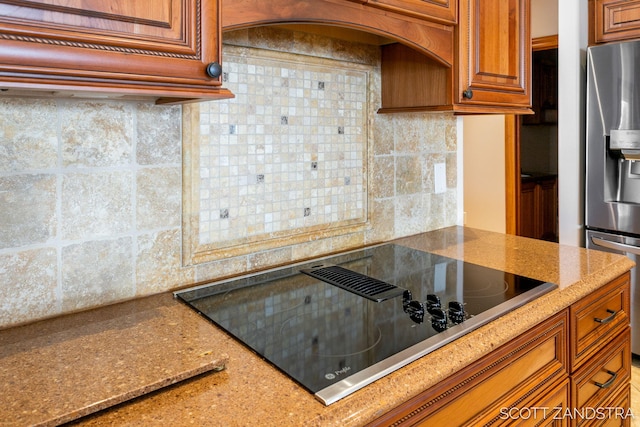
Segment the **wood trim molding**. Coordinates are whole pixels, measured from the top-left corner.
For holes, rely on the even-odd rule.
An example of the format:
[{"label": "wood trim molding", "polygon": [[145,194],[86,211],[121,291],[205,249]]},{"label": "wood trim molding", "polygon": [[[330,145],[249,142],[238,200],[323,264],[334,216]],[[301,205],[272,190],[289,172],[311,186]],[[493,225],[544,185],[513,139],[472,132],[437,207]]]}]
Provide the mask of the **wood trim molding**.
[{"label": "wood trim molding", "polygon": [[519,221],[520,191],[520,179],[518,179],[520,174],[520,164],[519,133],[520,119],[513,115],[505,115],[505,216],[505,232],[508,234],[516,235],[518,230]]},{"label": "wood trim molding", "polygon": [[552,35],[548,36],[538,37],[532,39],[532,51],[544,50],[549,49],[558,48],[558,35]]}]

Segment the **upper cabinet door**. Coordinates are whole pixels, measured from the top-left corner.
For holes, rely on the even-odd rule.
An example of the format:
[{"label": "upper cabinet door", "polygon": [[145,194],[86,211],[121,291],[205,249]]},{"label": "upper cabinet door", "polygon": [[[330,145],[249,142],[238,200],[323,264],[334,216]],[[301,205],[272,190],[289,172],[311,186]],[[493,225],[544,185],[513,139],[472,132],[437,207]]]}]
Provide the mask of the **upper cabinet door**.
[{"label": "upper cabinet door", "polygon": [[[232,96],[226,91],[220,89],[222,79],[213,72],[206,73],[210,63],[220,63],[221,57],[219,5],[217,0],[0,0],[0,88],[33,88],[61,90],[107,92],[177,98],[211,98]],[[219,71],[213,64],[208,70]]]},{"label": "upper cabinet door", "polygon": [[359,2],[373,6],[419,17],[435,21],[440,21],[446,23],[453,23],[457,22],[457,6],[458,0],[367,0]]},{"label": "upper cabinet door", "polygon": [[459,70],[457,90],[454,96],[459,106],[459,111],[463,111],[466,106],[471,107],[478,105],[514,108],[528,108],[531,104],[530,93],[531,82],[530,71],[531,67],[530,0],[460,0],[460,15],[458,31],[459,49]]},{"label": "upper cabinet door", "polygon": [[636,39],[640,37],[640,1],[636,0],[589,0],[589,45],[593,44]]}]

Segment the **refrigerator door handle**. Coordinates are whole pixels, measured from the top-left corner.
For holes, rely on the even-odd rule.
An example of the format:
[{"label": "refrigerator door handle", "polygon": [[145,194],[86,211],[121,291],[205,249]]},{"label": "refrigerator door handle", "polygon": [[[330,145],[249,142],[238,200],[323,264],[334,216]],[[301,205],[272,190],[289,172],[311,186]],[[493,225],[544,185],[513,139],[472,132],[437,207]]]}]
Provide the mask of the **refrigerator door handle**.
[{"label": "refrigerator door handle", "polygon": [[636,255],[640,255],[640,247],[622,243],[607,240],[597,237],[591,236],[592,243],[598,246],[620,251],[627,253],[631,253]]}]

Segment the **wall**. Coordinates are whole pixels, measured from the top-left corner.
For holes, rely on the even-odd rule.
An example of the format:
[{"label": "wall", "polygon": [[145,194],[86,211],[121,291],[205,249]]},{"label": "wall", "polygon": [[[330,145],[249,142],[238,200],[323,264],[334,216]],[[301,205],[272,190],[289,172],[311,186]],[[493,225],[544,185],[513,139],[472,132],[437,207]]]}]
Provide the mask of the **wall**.
[{"label": "wall", "polygon": [[558,125],[558,147],[559,217],[560,243],[575,246],[584,244],[584,117],[586,75],[585,71],[588,21],[588,2],[577,0],[563,0],[558,3],[559,20],[562,24],[559,28],[558,77],[559,98]]},{"label": "wall", "polygon": [[558,34],[558,0],[531,0],[531,37],[534,38],[554,35]]},{"label": "wall", "polygon": [[504,144],[505,136],[504,115],[493,115],[491,116],[467,116],[463,118],[464,162],[464,197],[465,225],[471,227],[504,233],[506,229],[506,216],[495,213],[505,213],[505,176],[504,165],[505,153]]},{"label": "wall", "polygon": [[[257,252],[189,266],[182,262],[183,160],[183,109],[178,106],[156,106],[148,103],[107,100],[0,98],[0,284],[0,327],[12,325],[190,285],[195,282],[233,276],[348,248],[456,224],[459,206],[457,120],[449,114],[423,114],[373,115],[369,118],[372,133],[367,145],[370,159],[367,227],[361,232],[265,249]],[[351,51],[351,61],[362,51],[347,42],[323,39],[282,31],[270,40],[262,33],[254,35],[264,48],[290,50],[294,47],[303,52],[337,57]],[[447,163],[447,191],[435,195],[432,170],[435,162]],[[375,62],[370,102],[379,106],[379,62]]]}]

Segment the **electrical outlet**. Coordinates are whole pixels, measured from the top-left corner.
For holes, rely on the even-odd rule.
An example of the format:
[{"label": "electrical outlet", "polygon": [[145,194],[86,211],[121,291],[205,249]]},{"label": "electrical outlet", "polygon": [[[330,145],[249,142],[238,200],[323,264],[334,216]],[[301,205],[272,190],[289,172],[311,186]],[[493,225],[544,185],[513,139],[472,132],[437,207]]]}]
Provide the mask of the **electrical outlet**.
[{"label": "electrical outlet", "polygon": [[445,163],[438,163],[434,165],[434,176],[435,190],[434,188],[435,193],[442,193],[446,191],[446,167]]}]

